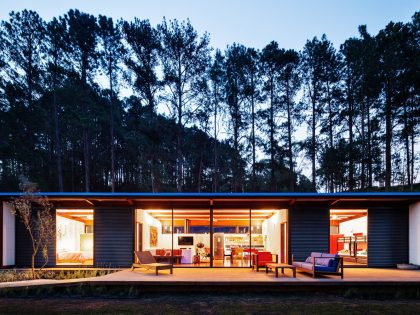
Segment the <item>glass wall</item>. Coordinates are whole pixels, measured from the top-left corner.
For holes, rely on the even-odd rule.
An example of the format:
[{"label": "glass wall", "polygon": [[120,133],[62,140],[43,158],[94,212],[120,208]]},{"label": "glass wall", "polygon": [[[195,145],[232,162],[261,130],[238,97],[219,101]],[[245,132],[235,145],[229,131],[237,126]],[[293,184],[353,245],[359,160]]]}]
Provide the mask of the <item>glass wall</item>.
[{"label": "glass wall", "polygon": [[210,210],[179,210],[177,209],[173,211],[174,222],[179,222],[179,228],[173,231],[173,245],[175,261],[175,265],[186,267],[192,266],[197,267],[209,267],[211,262],[210,247]]},{"label": "glass wall", "polygon": [[57,209],[56,212],[56,256],[56,265],[93,265],[93,248],[94,244],[93,237],[93,230],[94,210],[90,209],[77,210]]},{"label": "glass wall", "polygon": [[368,234],[367,223],[367,210],[363,209],[330,209],[330,253],[334,254],[338,254],[343,258],[344,266],[350,266],[367,265],[368,250],[367,245]]},{"label": "glass wall", "polygon": [[253,255],[263,251],[269,252],[278,257],[278,261],[286,261],[287,247],[287,210],[213,209],[213,220],[211,225],[211,215],[210,210],[204,209],[191,210],[173,209],[161,210],[136,210],[136,250],[150,250],[158,261],[173,262],[176,267],[250,267]]},{"label": "glass wall", "polygon": [[213,237],[214,266],[219,267],[249,267],[250,263],[249,259],[250,237],[249,230],[250,214],[249,210],[213,210],[213,228],[214,232]]},{"label": "glass wall", "polygon": [[180,210],[176,209],[142,210],[138,209],[136,212],[136,220],[137,250],[143,250],[150,251],[158,262],[172,262],[175,266],[182,267],[210,267],[210,210]]}]

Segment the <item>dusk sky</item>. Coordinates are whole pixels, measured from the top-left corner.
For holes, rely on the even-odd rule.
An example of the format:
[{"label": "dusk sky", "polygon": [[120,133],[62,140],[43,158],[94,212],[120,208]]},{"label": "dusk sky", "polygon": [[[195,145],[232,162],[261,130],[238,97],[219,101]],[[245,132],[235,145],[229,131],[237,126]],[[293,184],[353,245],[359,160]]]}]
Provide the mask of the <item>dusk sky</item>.
[{"label": "dusk sky", "polygon": [[184,19],[189,18],[193,26],[201,33],[205,31],[210,33],[212,47],[223,49],[229,44],[235,42],[261,49],[272,40],[277,40],[282,47],[300,50],[308,39],[325,33],[337,48],[345,39],[358,34],[357,27],[362,24],[367,24],[369,33],[375,34],[389,22],[394,21],[408,22],[414,13],[420,9],[420,4],[418,0],[355,0],[349,1],[327,0],[322,1],[304,0],[287,1],[273,0],[246,1],[242,0],[221,0],[203,1],[181,0],[155,0],[151,1],[143,0],[132,1],[128,0],[109,1],[91,0],[60,1],[50,0],[25,1],[21,0],[1,0],[0,5],[0,19],[7,19],[9,12],[29,9],[37,11],[44,19],[49,20],[53,17],[61,15],[73,8],[96,15],[103,14],[117,19],[122,18],[129,20],[136,16],[142,19],[149,19],[153,26],[158,24],[164,16],[168,19]]}]

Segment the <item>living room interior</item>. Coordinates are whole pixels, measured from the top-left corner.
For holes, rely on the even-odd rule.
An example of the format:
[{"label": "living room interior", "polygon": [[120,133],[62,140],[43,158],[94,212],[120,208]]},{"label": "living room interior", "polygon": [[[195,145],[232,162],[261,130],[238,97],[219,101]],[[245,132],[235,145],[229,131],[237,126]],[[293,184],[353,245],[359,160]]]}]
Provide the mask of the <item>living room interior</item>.
[{"label": "living room interior", "polygon": [[280,262],[287,262],[287,210],[257,209],[213,209],[213,252],[211,252],[210,221],[210,209],[190,209],[186,210],[176,209],[136,209],[136,221],[135,244],[136,250],[150,251],[158,261],[172,261],[176,267],[250,267],[252,262],[252,255],[258,252],[270,252]]},{"label": "living room interior", "polygon": [[338,254],[343,257],[344,265],[348,267],[366,266],[368,257],[368,233],[367,222],[368,214],[366,209],[330,209],[330,254]]}]

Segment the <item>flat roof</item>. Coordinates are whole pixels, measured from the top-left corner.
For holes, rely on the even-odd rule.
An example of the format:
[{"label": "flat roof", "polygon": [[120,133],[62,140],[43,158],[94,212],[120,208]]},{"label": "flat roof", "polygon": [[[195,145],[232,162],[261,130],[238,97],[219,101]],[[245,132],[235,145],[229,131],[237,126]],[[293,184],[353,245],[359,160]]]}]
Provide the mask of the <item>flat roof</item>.
[{"label": "flat roof", "polygon": [[[142,192],[39,192],[35,194],[46,196],[57,197],[61,196],[66,197],[76,196],[95,197],[152,197],[170,197],[174,198],[183,197],[206,198],[223,198],[230,197],[234,198],[243,197],[304,197],[317,197],[322,198],[329,197],[334,197],[338,198],[343,197],[366,197],[368,196],[373,198],[380,197],[407,197],[420,198],[420,192],[349,192],[327,193],[301,192],[258,192],[236,193],[206,193],[184,192],[164,192],[160,193]],[[18,196],[24,194],[21,192],[0,192],[0,197],[6,196]]]},{"label": "flat roof", "polygon": [[[208,209],[211,205],[216,209],[247,209],[268,208],[273,209],[288,208],[292,206],[326,206],[337,209],[342,208],[356,208],[402,206],[420,201],[420,192],[351,192],[329,193],[207,193],[195,193],[191,192],[175,193],[114,192],[40,192],[36,195],[47,196],[56,207],[82,208],[103,207],[131,207],[147,209],[168,209],[172,208],[193,209]],[[21,196],[23,192],[0,192],[0,200],[6,200]]]}]

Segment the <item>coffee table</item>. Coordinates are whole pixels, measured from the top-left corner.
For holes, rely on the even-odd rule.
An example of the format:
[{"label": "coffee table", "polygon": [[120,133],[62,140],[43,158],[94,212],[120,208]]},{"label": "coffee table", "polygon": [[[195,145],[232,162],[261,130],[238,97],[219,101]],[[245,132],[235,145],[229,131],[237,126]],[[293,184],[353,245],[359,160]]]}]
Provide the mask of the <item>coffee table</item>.
[{"label": "coffee table", "polygon": [[270,268],[270,270],[274,269],[275,271],[275,276],[278,277],[278,271],[280,268],[283,275],[284,273],[284,269],[292,269],[293,273],[293,277],[296,278],[296,268],[295,266],[283,263],[268,263],[266,266],[266,272],[267,274]]}]

